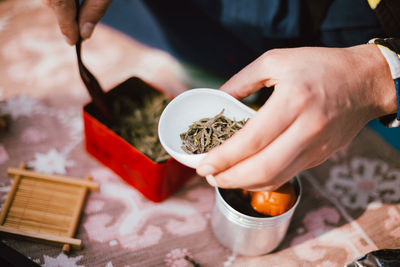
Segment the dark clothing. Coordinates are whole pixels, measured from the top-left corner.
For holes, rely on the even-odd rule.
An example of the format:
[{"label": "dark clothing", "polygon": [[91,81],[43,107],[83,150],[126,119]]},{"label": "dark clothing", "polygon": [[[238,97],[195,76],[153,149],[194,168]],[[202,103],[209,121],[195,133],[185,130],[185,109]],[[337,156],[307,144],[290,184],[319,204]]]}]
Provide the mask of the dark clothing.
[{"label": "dark clothing", "polygon": [[[400,0],[258,0],[130,0],[119,0],[112,3],[102,22],[114,27],[141,42],[166,51],[181,61],[200,67],[210,72],[214,72],[227,79],[239,71],[267,50],[274,48],[306,46],[344,47],[367,43],[371,38],[400,37]],[[400,150],[400,143],[397,137],[400,129],[393,129],[389,132],[381,126],[373,122],[373,128],[387,140]],[[400,39],[390,39],[390,48],[400,55]],[[372,2],[379,3],[376,7],[367,5]]]},{"label": "dark clothing", "polygon": [[[371,39],[377,37],[384,37],[384,33],[376,17],[365,0],[250,0],[191,0],[170,0],[166,1],[148,0],[144,2],[154,15],[166,38],[171,47],[172,54],[182,60],[228,77],[236,73],[266,51],[275,48],[306,46],[316,46],[343,47],[366,43]],[[315,6],[323,10],[308,8]]]},{"label": "dark clothing", "polygon": [[102,21],[126,33],[139,41],[154,47],[165,50],[180,60],[203,68],[227,78],[236,73],[267,50],[274,48],[306,46],[316,46],[343,47],[366,43],[373,38],[386,36],[374,13],[368,5],[366,0],[231,0],[170,0],[166,1],[152,0],[135,1],[131,0],[120,0],[112,3]]},{"label": "dark clothing", "polygon": [[379,20],[388,38],[389,37],[396,38],[400,38],[400,1],[396,0],[381,0],[376,7],[370,6],[374,9],[375,13]]}]

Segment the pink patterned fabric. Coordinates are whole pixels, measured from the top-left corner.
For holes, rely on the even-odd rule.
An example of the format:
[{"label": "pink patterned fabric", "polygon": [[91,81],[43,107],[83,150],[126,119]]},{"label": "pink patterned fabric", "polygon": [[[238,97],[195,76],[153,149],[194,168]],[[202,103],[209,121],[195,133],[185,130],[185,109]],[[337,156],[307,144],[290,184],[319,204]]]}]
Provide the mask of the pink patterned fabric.
[{"label": "pink patterned fabric", "polygon": [[[382,248],[400,248],[400,154],[367,128],[363,130],[350,145],[336,154],[324,164],[300,175],[304,191],[304,195],[290,225],[287,236],[277,250],[267,255],[256,257],[246,257],[235,254],[220,245],[214,237],[210,227],[210,218],[214,200],[214,191],[201,177],[195,177],[179,191],[164,202],[156,204],[149,201],[117,176],[86,153],[83,146],[82,106],[90,100],[78,75],[74,48],[67,45],[60,35],[53,14],[38,0],[0,1],[0,112],[9,114],[12,119],[9,131],[0,135],[0,201],[4,202],[13,180],[6,175],[6,167],[16,167],[23,160],[36,171],[82,177],[89,173],[100,185],[100,192],[89,195],[75,236],[83,241],[84,247],[67,255],[62,254],[59,247],[11,238],[1,238],[4,242],[43,266],[193,266],[188,258],[204,266],[342,266],[357,257],[370,251]],[[104,88],[110,88],[131,76],[137,76],[153,83],[174,95],[186,89],[183,72],[180,65],[167,54],[144,46],[109,28],[99,24],[91,39],[83,44],[84,61],[100,80]]]}]

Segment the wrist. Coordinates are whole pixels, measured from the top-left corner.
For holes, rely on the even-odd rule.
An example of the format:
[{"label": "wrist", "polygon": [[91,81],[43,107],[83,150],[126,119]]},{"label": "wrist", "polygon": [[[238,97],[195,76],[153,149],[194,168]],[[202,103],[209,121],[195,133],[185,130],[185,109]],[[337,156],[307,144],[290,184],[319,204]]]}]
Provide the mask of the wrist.
[{"label": "wrist", "polygon": [[368,69],[367,85],[370,85],[368,94],[372,95],[374,102],[373,106],[375,111],[373,116],[376,118],[392,114],[397,112],[396,91],[395,85],[390,68],[388,62],[386,58],[377,45],[373,44],[369,44],[365,45],[362,45],[367,51],[366,57],[364,62]]}]

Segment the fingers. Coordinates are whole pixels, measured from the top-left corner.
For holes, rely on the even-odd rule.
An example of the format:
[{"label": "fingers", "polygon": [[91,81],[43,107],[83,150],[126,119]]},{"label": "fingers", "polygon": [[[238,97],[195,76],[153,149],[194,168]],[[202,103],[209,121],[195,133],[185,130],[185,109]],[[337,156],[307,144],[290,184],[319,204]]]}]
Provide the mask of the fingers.
[{"label": "fingers", "polygon": [[89,38],[92,34],[95,26],[104,15],[112,0],[85,0],[80,8],[79,19],[79,27],[76,21],[76,8],[75,0],[43,0],[43,2],[53,10],[56,16],[60,29],[66,40],[71,45],[75,45],[80,35],[84,39]]},{"label": "fingers", "polygon": [[56,16],[59,26],[59,27],[67,42],[71,45],[75,44],[77,42],[78,38],[79,29],[76,20],[76,8],[74,0],[48,0],[44,2],[53,10]]},{"label": "fingers", "polygon": [[219,88],[222,90],[230,94],[234,97],[240,99],[245,97],[257,91],[264,86],[269,87],[277,84],[277,77],[275,77],[274,64],[274,57],[272,56],[275,52],[272,50],[265,53],[247,66],[235,75]]},{"label": "fingers", "polygon": [[296,113],[286,112],[282,112],[282,103],[285,103],[286,94],[284,93],[285,89],[280,90],[283,85],[279,85],[268,101],[246,124],[243,128],[222,144],[216,147],[208,153],[200,163],[197,169],[197,173],[201,176],[205,176],[222,172],[240,162],[244,160],[251,155],[255,154],[271,143],[292,124],[296,117]]},{"label": "fingers", "polygon": [[[264,105],[256,114],[252,119],[248,121],[244,127],[221,145],[209,152],[199,165],[196,172],[201,176],[205,176],[223,171],[251,155],[257,152],[271,142],[294,120],[294,116],[290,113],[276,112],[281,109],[282,100],[285,104],[285,96],[275,90],[275,93],[269,98],[268,105]],[[268,52],[250,64],[224,84],[221,88],[235,97],[240,98],[244,97],[258,90],[276,78],[270,79],[269,71],[271,71],[270,65],[271,61],[268,60]],[[265,122],[264,118],[270,118]]]},{"label": "fingers", "polygon": [[90,38],[93,32],[95,26],[100,20],[104,15],[112,1],[113,0],[85,0],[82,5],[80,10],[79,21],[80,34],[83,39]]},{"label": "fingers", "polygon": [[270,144],[262,150],[257,153],[233,166],[225,171],[219,173],[213,177],[217,186],[224,188],[242,188],[252,190],[262,190],[269,191],[274,190],[296,175],[300,170],[304,169],[310,159],[306,157],[300,156],[305,149],[305,145],[308,139],[308,134],[299,136],[299,132],[304,131],[304,126],[297,120],[292,125]]}]

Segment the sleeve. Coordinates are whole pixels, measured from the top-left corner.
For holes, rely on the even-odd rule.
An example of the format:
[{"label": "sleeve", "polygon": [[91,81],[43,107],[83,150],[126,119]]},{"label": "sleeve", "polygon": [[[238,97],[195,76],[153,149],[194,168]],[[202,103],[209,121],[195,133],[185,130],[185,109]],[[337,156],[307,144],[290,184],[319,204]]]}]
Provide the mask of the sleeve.
[{"label": "sleeve", "polygon": [[391,73],[392,78],[393,78],[396,90],[397,108],[397,114],[392,114],[384,116],[379,119],[381,123],[390,128],[400,126],[400,38],[377,38],[372,40],[368,43],[372,43],[376,44],[385,58],[389,66]]},{"label": "sleeve", "polygon": [[379,38],[371,40],[370,43],[376,43],[389,65],[396,89],[397,107],[397,114],[393,114],[382,117],[378,120],[387,127],[396,127],[400,126],[400,0],[367,0],[369,5],[376,15],[381,25],[387,36],[392,38]]}]

